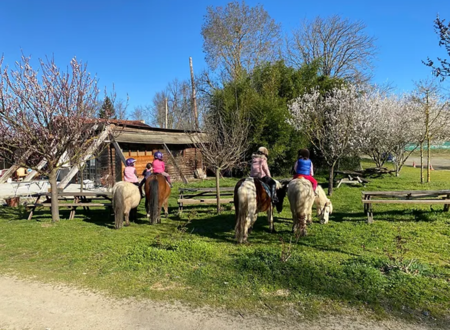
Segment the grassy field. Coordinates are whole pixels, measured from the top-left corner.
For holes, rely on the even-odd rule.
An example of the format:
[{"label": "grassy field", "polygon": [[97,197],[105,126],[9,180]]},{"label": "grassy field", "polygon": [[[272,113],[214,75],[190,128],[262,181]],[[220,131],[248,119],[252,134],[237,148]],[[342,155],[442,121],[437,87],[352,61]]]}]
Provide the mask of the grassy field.
[{"label": "grassy field", "polygon": [[[265,214],[260,214],[247,245],[234,244],[234,211],[228,208],[220,215],[214,214],[215,206],[186,207],[182,217],[178,216],[176,200],[179,185],[175,184],[170,203],[170,216],[160,225],[151,226],[146,218],[143,203],[139,207],[139,220],[129,227],[119,230],[113,229],[113,219],[106,216],[104,209],[93,210],[89,213],[78,212],[74,220],[67,220],[68,212],[61,211],[62,221],[52,225],[49,209],[37,211],[32,221],[27,221],[24,208],[0,208],[0,272],[51,282],[60,282],[98,290],[113,296],[145,298],[167,301],[177,300],[197,306],[205,304],[244,313],[251,312],[280,313],[288,317],[310,317],[324,313],[343,313],[350,308],[378,317],[399,317],[419,321],[428,321],[444,327],[450,320],[450,214],[443,212],[440,206],[374,205],[374,224],[368,225],[361,201],[361,190],[438,189],[449,189],[450,171],[432,171],[432,183],[423,185],[419,184],[419,169],[405,168],[399,177],[386,176],[378,179],[371,179],[367,187],[343,185],[331,196],[334,212],[327,225],[320,225],[314,214],[314,223],[308,229],[308,236],[296,240],[291,233],[292,222],[287,199],[283,213],[275,215],[276,234],[269,233]],[[222,186],[233,186],[237,180],[223,179]],[[213,186],[214,182],[209,181],[189,185]],[[326,182],[324,177],[318,177],[319,183]],[[365,161],[362,166],[373,166]]]}]

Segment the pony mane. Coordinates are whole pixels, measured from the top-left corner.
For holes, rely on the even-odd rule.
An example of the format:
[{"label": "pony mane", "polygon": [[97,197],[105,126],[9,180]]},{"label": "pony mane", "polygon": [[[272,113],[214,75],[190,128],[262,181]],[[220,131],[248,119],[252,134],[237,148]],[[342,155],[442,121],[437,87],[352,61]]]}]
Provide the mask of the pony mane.
[{"label": "pony mane", "polygon": [[325,192],[321,186],[319,184],[316,189],[318,196],[317,198],[320,206],[320,208],[322,208],[326,205],[330,206],[329,207],[330,213],[332,213],[332,209],[333,210],[331,201],[327,196]]}]

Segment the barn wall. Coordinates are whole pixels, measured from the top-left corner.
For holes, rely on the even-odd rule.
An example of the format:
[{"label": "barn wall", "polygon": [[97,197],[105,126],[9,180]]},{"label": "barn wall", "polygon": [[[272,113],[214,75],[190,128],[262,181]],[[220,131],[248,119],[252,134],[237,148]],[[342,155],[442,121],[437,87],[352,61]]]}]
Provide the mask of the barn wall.
[{"label": "barn wall", "polygon": [[[156,146],[150,146],[127,144],[121,145],[125,158],[133,158],[137,160],[135,165],[139,180],[143,178],[142,174],[147,164],[153,162],[155,152],[160,150],[163,154],[163,159],[166,165],[166,171],[174,181],[181,181],[182,179],[178,170],[164,148],[159,148]],[[202,168],[203,163],[200,151],[194,148],[186,148],[186,146],[168,146],[178,166],[185,178],[189,180],[194,178],[194,172],[196,168]],[[119,156],[116,155],[116,173],[115,178],[116,182],[123,180],[123,171],[125,166],[120,160]],[[114,151],[114,147],[110,149]]]},{"label": "barn wall", "polygon": [[[139,179],[143,178],[142,174],[147,164],[153,162],[154,158],[153,156],[156,151],[161,151],[164,156],[164,160],[166,164],[166,170],[174,181],[181,180],[180,170],[184,177],[188,180],[194,178],[194,173],[197,168],[203,168],[203,162],[200,150],[191,147],[191,140],[188,134],[182,131],[160,130],[143,129],[135,127],[122,127],[113,138],[119,144],[125,158],[132,158],[136,159],[136,170]],[[125,167],[120,158],[115,151],[114,145],[110,144],[98,157],[101,164],[101,171],[102,177],[107,176],[115,182],[123,181],[123,171]],[[162,143],[166,144],[170,150],[178,166],[176,166],[170,156],[163,147]]]}]

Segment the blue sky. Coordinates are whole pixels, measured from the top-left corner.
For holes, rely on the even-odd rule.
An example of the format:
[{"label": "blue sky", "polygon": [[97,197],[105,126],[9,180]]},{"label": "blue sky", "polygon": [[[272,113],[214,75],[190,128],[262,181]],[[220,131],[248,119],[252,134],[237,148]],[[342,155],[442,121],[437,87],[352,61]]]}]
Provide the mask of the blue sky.
[{"label": "blue sky", "polygon": [[[200,32],[207,6],[225,6],[229,1],[197,0],[193,1],[173,0],[158,1],[128,0],[83,0],[77,1],[55,0],[0,0],[0,51],[6,63],[11,64],[20,59],[21,52],[35,59],[53,56],[59,66],[65,67],[74,56],[87,63],[90,72],[97,75],[100,87],[111,90],[113,83],[118,97],[124,99],[129,96],[128,114],[138,105],[151,104],[154,94],[164,89],[171,80],[189,79],[189,57],[193,58],[194,70],[197,74],[206,67],[202,48],[203,40]],[[434,31],[433,22],[437,15],[450,21],[450,0],[407,0],[345,1],[333,0],[307,1],[295,0],[259,1],[247,0],[249,6],[261,4],[273,19],[282,25],[283,32],[288,33],[299,25],[304,18],[311,19],[317,16],[327,17],[336,14],[351,20],[359,20],[367,25],[366,33],[375,37],[378,53],[373,74],[375,83],[391,83],[398,92],[409,91],[414,88],[414,82],[430,77],[430,69],[420,62],[428,57],[446,56],[444,50],[438,47],[438,38]]]}]

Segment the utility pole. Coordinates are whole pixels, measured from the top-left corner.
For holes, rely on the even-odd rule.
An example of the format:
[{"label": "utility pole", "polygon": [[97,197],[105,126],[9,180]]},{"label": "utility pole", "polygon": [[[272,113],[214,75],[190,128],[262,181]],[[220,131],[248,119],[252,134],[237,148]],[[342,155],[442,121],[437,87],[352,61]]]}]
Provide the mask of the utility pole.
[{"label": "utility pole", "polygon": [[191,76],[192,94],[192,103],[194,115],[195,123],[195,129],[199,129],[198,115],[197,111],[196,94],[195,83],[194,78],[194,74],[192,61],[192,57],[189,57],[190,71]]},{"label": "utility pole", "polygon": [[165,101],[165,127],[167,130],[168,126],[168,99],[166,96]]}]

